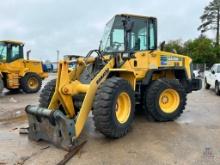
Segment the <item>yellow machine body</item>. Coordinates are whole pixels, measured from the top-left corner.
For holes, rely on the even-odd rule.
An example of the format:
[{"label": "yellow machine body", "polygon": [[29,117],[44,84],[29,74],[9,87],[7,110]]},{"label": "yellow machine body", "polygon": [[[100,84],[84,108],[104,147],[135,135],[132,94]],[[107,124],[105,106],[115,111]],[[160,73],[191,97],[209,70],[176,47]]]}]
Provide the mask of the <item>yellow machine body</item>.
[{"label": "yellow machine body", "polygon": [[[2,48],[2,52],[5,52],[5,56],[2,55],[2,57],[0,60],[0,71],[2,74],[2,78],[4,81],[5,87],[8,89],[19,89],[20,87],[20,79],[26,75],[28,73],[36,73],[42,79],[44,79],[48,77],[48,75],[47,73],[43,71],[42,63],[41,61],[33,60],[25,60],[23,56],[23,45],[25,45],[21,42],[15,41],[10,41],[6,40],[8,41],[0,41],[1,44],[5,46],[5,49]],[[18,47],[20,47],[19,53],[17,52],[18,53],[16,58],[10,60],[6,60],[10,58],[11,58],[9,53],[6,53],[7,45],[12,45]]]},{"label": "yellow machine body", "polygon": [[[135,25],[138,29],[140,24],[147,27],[152,23],[155,33],[148,31],[151,36],[156,40],[150,39],[155,44],[149,48],[145,48],[153,50],[140,50],[146,42],[145,37],[144,42],[138,41],[144,36],[140,33],[137,43],[140,45],[132,51],[129,49],[119,51],[122,44],[118,42],[112,43],[112,47],[103,48],[100,45],[100,50],[96,50],[90,51],[86,57],[73,56],[66,56],[66,60],[60,62],[58,68],[56,83],[54,88],[49,95],[47,91],[41,93],[41,101],[45,103],[44,94],[49,98],[51,96],[48,103],[42,107],[28,106],[26,109],[29,119],[29,138],[36,140],[41,139],[52,142],[56,145],[65,148],[80,136],[90,111],[94,111],[94,107],[99,108],[112,93],[107,91],[110,87],[102,87],[108,81],[108,85],[113,89],[118,87],[116,82],[128,83],[131,88],[132,92],[141,93],[145,94],[145,90],[155,82],[167,85],[170,80],[179,80],[172,84],[182,84],[180,90],[169,89],[169,84],[167,90],[164,90],[158,100],[158,104],[161,105],[161,109],[165,109],[167,114],[172,113],[178,107],[180,102],[182,102],[181,97],[190,92],[201,88],[201,81],[192,77],[192,59],[186,56],[163,51],[157,49],[156,39],[156,19],[151,17],[136,16],[135,15],[117,15],[107,24],[112,28],[111,32],[106,31],[105,35],[108,34],[124,41],[129,40],[136,35],[134,34],[126,39],[126,35],[130,34]],[[115,100],[114,104],[113,111],[117,111],[115,116],[120,128],[125,125],[132,111],[133,105],[133,95],[131,98],[130,92],[122,91]],[[122,34],[126,32],[125,36],[120,37],[118,28],[122,20],[124,30]],[[91,78],[88,82],[84,82],[81,78],[84,73],[90,73],[86,75]],[[83,95],[80,106],[76,106],[76,96]],[[95,100],[98,91],[103,88],[100,94],[104,97],[99,97]],[[106,106],[98,112],[104,114],[110,113],[103,110]],[[42,122],[44,118],[48,118],[50,122]],[[128,131],[127,130],[119,136],[117,132],[116,137],[122,136]],[[99,105],[95,105],[99,100],[104,99]],[[97,53],[98,57],[92,57],[92,53]],[[113,39],[105,43],[104,46],[115,40]],[[129,21],[134,18],[134,23],[125,22]],[[105,132],[108,128],[105,127],[101,132]],[[172,101],[166,105],[168,99]],[[109,130],[105,133],[109,137]],[[104,36],[103,42],[108,37]],[[54,86],[49,86],[49,91]],[[114,52],[108,52],[108,50],[114,50]],[[134,100],[138,102],[138,96]],[[97,121],[102,120],[98,116]],[[111,34],[116,31],[117,35]],[[139,24],[139,20],[144,21]],[[143,23],[150,21],[146,25]],[[143,30],[138,31],[142,34]],[[115,87],[111,86],[116,83]],[[93,114],[97,115],[97,111]],[[107,117],[103,117],[104,121]],[[164,78],[167,80],[163,82]],[[56,134],[57,131],[61,133]],[[107,80],[112,79],[111,81]]]},{"label": "yellow machine body", "polygon": [[[80,135],[92,106],[96,91],[100,84],[108,78],[108,75],[112,73],[117,74],[121,77],[129,81],[134,90],[136,86],[136,81],[143,80],[146,76],[147,72],[151,70],[157,70],[162,67],[161,64],[161,56],[167,56],[169,60],[165,66],[171,69],[161,71],[160,73],[156,73],[152,75],[152,80],[156,80],[163,77],[170,78],[170,79],[175,78],[175,75],[172,68],[178,67],[185,69],[187,72],[187,76],[191,79],[190,63],[192,62],[191,58],[185,56],[167,52],[156,50],[158,51],[150,52],[148,51],[136,53],[134,59],[127,60],[120,68],[115,69],[114,67],[115,63],[114,58],[110,60],[107,54],[104,59],[109,60],[105,66],[89,84],[82,84],[79,80],[79,76],[81,72],[85,67],[83,62],[85,58],[77,58],[77,67],[69,73],[69,68],[68,61],[62,61],[59,65],[57,83],[55,92],[48,108],[52,110],[58,110],[61,103],[69,119],[76,117],[76,113],[74,109],[74,104],[71,98],[75,95],[82,93],[86,94],[75,124],[76,138]],[[95,60],[94,58],[90,58],[86,61],[89,63],[93,63]],[[137,64],[135,67],[134,65],[136,59]],[[98,83],[97,85],[97,80],[102,80]]]}]

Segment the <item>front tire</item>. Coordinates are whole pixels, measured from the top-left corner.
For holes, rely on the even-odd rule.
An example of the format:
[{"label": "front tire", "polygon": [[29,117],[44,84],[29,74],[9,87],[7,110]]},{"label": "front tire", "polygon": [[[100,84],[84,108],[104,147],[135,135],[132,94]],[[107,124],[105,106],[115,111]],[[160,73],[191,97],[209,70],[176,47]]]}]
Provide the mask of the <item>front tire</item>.
[{"label": "front tire", "polygon": [[42,80],[40,76],[38,74],[34,73],[28,73],[23,77],[22,77],[20,81],[21,87],[22,90],[26,93],[35,93],[39,91],[42,85]]},{"label": "front tire", "polygon": [[124,136],[128,132],[130,128],[134,118],[135,104],[135,99],[134,92],[129,82],[121,78],[114,77],[109,79],[108,79],[101,85],[97,91],[94,102],[93,107],[93,117],[95,124],[96,129],[106,136],[107,137],[114,138],[118,138]]},{"label": "front tire", "polygon": [[219,82],[216,82],[215,85],[215,92],[218,97],[220,95]]},{"label": "front tire", "polygon": [[206,77],[204,81],[205,85],[205,89],[210,89],[210,84],[208,84]]},{"label": "front tire", "polygon": [[149,87],[146,94],[145,99],[145,106],[147,110],[148,113],[157,121],[165,122],[168,121],[172,121],[179,117],[182,113],[185,108],[186,102],[186,94],[185,90],[178,80],[160,79],[153,82],[152,83]]}]

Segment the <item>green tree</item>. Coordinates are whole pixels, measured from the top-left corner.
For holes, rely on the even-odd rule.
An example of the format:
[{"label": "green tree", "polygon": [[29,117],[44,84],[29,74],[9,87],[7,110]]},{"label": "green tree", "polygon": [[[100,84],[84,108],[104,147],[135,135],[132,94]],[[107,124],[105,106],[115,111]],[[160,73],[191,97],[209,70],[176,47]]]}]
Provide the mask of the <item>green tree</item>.
[{"label": "green tree", "polygon": [[172,40],[167,42],[164,47],[164,50],[168,52],[174,52],[175,51],[179,54],[184,54],[184,49],[183,45],[184,47],[182,40],[178,39],[180,40]]},{"label": "green tree", "polygon": [[215,30],[216,32],[216,46],[220,45],[219,44],[219,29],[220,23],[219,25],[220,17],[220,0],[214,0],[210,2],[208,6],[205,7],[203,15],[200,18],[202,22],[202,23],[198,28],[202,33],[206,32],[210,30]]},{"label": "green tree", "polygon": [[214,63],[216,63],[217,59],[216,51],[219,51],[219,47],[216,47],[212,40],[207,38],[203,36],[193,40],[189,40],[184,43],[184,52],[192,58],[194,63],[205,63],[210,65]]}]

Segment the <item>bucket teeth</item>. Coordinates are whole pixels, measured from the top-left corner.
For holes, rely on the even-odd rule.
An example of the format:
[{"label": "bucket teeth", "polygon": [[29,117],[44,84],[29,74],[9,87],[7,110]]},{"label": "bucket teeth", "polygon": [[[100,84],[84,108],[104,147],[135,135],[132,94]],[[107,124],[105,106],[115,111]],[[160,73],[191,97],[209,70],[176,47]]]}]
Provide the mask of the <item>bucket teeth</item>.
[{"label": "bucket teeth", "polygon": [[75,124],[73,119],[68,119],[60,110],[52,111],[48,109],[42,108],[35,106],[27,106],[25,110],[27,114],[28,118],[29,126],[29,138],[36,141],[42,140],[47,141],[54,144],[56,146],[64,149],[67,150],[73,145],[72,140],[75,135]]}]

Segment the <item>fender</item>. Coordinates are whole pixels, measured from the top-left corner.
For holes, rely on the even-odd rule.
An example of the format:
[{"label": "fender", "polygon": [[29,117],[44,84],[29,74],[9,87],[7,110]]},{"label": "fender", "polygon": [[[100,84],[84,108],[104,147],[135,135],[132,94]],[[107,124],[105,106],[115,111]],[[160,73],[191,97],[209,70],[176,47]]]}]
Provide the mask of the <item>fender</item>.
[{"label": "fender", "polygon": [[[189,80],[186,70],[183,68],[178,68],[174,67],[176,68],[164,68],[152,69],[147,72],[146,73],[145,78],[142,80],[142,84],[145,85],[149,85],[152,79],[153,74],[157,72],[164,71],[166,71],[171,70],[176,72],[174,73],[177,78],[177,79],[184,80],[182,79]],[[178,72],[179,70],[181,73],[182,74],[177,74]]]},{"label": "fender", "polygon": [[123,78],[128,81],[134,90],[135,92],[136,84],[136,79],[135,72],[133,71],[129,71],[125,69],[110,69],[110,75],[112,76],[117,75],[119,77]]}]

